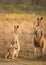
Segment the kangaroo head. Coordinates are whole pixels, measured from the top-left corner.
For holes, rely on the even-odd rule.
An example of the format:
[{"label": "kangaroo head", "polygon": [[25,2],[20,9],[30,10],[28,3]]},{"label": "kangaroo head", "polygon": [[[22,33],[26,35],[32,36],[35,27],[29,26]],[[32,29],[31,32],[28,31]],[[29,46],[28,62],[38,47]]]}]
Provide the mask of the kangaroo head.
[{"label": "kangaroo head", "polygon": [[43,17],[39,18],[37,18],[37,25],[38,27],[43,19]]},{"label": "kangaroo head", "polygon": [[19,27],[19,25],[15,26],[14,24],[14,32],[16,33]]}]

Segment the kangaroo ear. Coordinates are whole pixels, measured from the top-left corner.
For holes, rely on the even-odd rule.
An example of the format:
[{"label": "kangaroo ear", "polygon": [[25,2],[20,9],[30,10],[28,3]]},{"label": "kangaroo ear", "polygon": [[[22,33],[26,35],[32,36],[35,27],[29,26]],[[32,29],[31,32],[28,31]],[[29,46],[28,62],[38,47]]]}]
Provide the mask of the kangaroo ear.
[{"label": "kangaroo ear", "polygon": [[19,25],[17,25],[17,28],[19,28]]},{"label": "kangaroo ear", "polygon": [[43,17],[41,17],[40,20],[41,22],[43,19]]},{"label": "kangaroo ear", "polygon": [[14,24],[14,32],[16,32],[17,28]]},{"label": "kangaroo ear", "polygon": [[39,26],[40,22],[38,17],[37,20],[37,26]]},{"label": "kangaroo ear", "polygon": [[16,28],[16,26],[14,25],[15,30]]},{"label": "kangaroo ear", "polygon": [[36,19],[39,21],[39,18]]}]

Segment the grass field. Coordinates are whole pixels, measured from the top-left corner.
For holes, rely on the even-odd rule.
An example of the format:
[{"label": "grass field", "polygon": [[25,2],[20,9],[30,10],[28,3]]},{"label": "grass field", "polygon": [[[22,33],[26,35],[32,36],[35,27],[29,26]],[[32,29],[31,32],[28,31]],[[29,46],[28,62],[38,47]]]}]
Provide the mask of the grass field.
[{"label": "grass field", "polygon": [[[45,48],[45,53],[42,58],[38,57],[39,55],[36,56],[36,58],[34,54],[34,47],[33,47],[33,26],[35,26],[37,17],[41,17],[42,16],[44,19],[43,19],[43,22],[41,23],[41,25],[44,31],[44,32],[46,34],[46,14],[45,15],[44,14],[41,14],[41,15],[36,15],[35,13],[29,14],[29,13],[0,13],[0,65],[12,65],[13,64],[13,65],[46,65],[46,48]],[[8,48],[10,43],[11,43],[11,41],[13,41],[13,28],[14,28],[14,25],[19,25],[18,35],[19,35],[20,46],[21,45],[21,50],[19,55],[19,57],[14,59],[14,60],[11,60],[11,59],[4,59],[4,55],[3,54],[6,53],[7,50]],[[6,42],[4,42],[5,40]],[[38,53],[39,54],[39,53]],[[1,55],[2,54],[2,55]]]}]

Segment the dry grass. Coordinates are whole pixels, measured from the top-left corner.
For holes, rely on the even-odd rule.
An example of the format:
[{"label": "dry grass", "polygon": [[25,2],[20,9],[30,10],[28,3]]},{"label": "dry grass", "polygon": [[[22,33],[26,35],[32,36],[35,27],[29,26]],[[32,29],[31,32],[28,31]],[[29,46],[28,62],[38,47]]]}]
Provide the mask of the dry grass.
[{"label": "dry grass", "polygon": [[[15,62],[16,62],[17,65],[18,65],[18,62],[20,63],[20,65],[24,65],[25,64],[25,65],[38,65],[38,63],[39,63],[39,65],[43,65],[43,64],[46,65],[46,63],[43,62],[41,61],[45,61],[46,59],[45,58],[46,58],[46,56],[45,55],[46,55],[46,51],[45,51],[45,55],[44,55],[45,57],[42,58],[41,60],[40,59],[36,59],[33,52],[34,51],[34,48],[33,48],[33,25],[35,22],[37,17],[40,17],[43,16],[45,20],[42,25],[45,25],[43,26],[45,30],[46,22],[45,21],[46,21],[46,16],[43,15],[35,15],[34,13],[33,14],[27,14],[26,13],[24,14],[24,13],[0,13],[0,52],[1,54],[6,53],[7,50],[12,40],[13,41],[13,28],[14,28],[14,25],[17,25],[17,24],[20,26],[18,31],[19,33],[18,34],[19,34],[19,41],[20,41],[21,49],[19,56],[20,58],[17,59],[18,61],[16,62],[16,60],[14,60],[15,62],[12,63],[15,64]],[[4,57],[4,55],[0,55],[0,58],[3,58]],[[20,62],[19,61],[22,60],[22,63]],[[30,61],[33,61],[33,62],[30,62]],[[3,60],[5,62],[5,60]],[[40,63],[39,60],[40,60]],[[5,42],[5,41],[7,41]],[[26,61],[24,62],[24,61]],[[29,61],[27,62],[27,61]],[[45,33],[46,33],[46,32]],[[24,58],[24,59],[23,59]],[[22,59],[23,59],[23,60]],[[8,60],[7,60],[8,61]],[[10,61],[11,61],[11,60]],[[37,60],[38,60],[38,61]],[[33,63],[34,62],[34,63]]]},{"label": "dry grass", "polygon": [[9,19],[24,19],[22,20],[28,19],[32,19],[36,18],[40,16],[46,17],[46,15],[40,14],[42,15],[36,15],[35,13],[31,14],[25,13],[0,13],[0,19],[4,19],[4,20],[8,18]]}]

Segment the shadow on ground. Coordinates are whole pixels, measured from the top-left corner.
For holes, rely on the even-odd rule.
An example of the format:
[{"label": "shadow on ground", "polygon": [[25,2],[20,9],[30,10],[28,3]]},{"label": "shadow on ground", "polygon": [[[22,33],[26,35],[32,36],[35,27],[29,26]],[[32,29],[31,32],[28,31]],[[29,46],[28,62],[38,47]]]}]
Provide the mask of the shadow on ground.
[{"label": "shadow on ground", "polygon": [[5,60],[4,56],[1,56],[0,58],[0,62],[20,62],[20,61],[24,62],[25,61],[30,62],[34,61],[39,62],[46,62],[46,55],[45,53],[42,57],[38,56],[35,56],[31,58],[20,57],[20,55],[18,58],[12,59],[8,59],[10,58],[6,59]]}]

